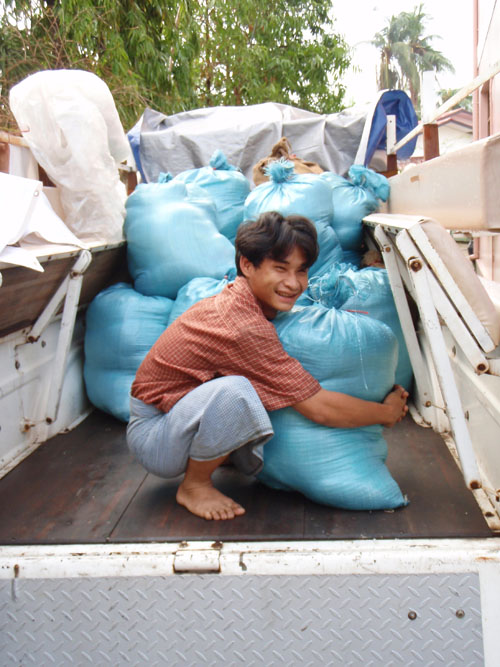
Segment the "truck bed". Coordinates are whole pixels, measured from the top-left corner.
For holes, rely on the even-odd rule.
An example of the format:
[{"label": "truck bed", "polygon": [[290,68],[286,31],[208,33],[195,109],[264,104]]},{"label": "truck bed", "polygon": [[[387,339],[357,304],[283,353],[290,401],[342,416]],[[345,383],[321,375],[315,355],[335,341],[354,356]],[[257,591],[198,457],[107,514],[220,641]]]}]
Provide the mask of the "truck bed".
[{"label": "truck bed", "polygon": [[129,454],[125,440],[125,424],[97,410],[74,430],[49,440],[0,481],[0,505],[3,509],[0,525],[0,545],[53,544],[134,543],[193,540],[236,541],[285,540],[317,540],[488,537],[493,536],[472,494],[467,488],[451,454],[439,435],[415,424],[410,417],[385,433],[389,446],[388,467],[411,503],[406,507],[391,511],[349,511],[318,505],[299,494],[273,490],[229,467],[216,471],[215,480],[218,488],[240,502],[248,510],[244,516],[225,522],[206,521],[194,516],[175,502],[176,480],[167,481],[147,473]]}]

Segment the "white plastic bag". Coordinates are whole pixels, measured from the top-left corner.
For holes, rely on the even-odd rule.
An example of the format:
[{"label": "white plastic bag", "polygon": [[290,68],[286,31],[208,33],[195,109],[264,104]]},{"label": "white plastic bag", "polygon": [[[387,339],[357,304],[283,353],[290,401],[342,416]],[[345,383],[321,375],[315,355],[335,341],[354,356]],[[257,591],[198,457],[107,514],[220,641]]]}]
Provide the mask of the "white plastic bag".
[{"label": "white plastic bag", "polygon": [[80,239],[108,242],[121,241],[126,191],[118,176],[117,163],[127,158],[131,153],[110,92],[106,84],[93,73],[77,70],[38,71],[12,88],[10,94],[10,107],[23,134],[36,158],[54,183],[61,188],[61,201],[65,214],[65,222]]}]

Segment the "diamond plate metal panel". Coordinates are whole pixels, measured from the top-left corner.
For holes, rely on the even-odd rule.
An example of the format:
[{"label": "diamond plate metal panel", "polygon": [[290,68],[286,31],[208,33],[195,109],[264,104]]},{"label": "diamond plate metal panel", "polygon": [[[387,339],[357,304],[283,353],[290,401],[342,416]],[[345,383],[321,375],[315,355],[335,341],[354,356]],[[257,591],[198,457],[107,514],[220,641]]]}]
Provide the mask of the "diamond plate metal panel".
[{"label": "diamond plate metal panel", "polygon": [[1,665],[44,665],[187,665],[262,666],[299,665],[303,667],[319,665],[407,666],[414,665],[477,666],[483,664],[483,652],[478,574],[429,575],[249,576],[187,575],[164,577],[30,580],[2,581],[0,587],[0,607]]}]

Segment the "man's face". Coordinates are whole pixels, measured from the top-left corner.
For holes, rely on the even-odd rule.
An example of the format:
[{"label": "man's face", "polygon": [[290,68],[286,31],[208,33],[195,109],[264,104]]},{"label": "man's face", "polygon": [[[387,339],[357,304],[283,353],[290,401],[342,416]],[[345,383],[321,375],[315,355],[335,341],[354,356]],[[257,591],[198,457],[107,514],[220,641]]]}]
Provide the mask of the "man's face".
[{"label": "man's face", "polygon": [[296,245],[284,260],[276,260],[266,257],[257,268],[246,257],[241,257],[240,262],[241,269],[248,282],[253,293],[261,305],[264,315],[271,320],[280,311],[289,311],[297,299],[307,287],[308,281],[308,270],[305,263],[306,259],[303,251]]}]

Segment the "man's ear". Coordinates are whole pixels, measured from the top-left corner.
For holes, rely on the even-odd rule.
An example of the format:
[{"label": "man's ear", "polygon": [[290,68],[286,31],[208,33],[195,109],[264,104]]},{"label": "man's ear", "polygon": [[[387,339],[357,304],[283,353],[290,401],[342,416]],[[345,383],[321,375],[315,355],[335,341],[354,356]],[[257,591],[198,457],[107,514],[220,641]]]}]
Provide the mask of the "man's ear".
[{"label": "man's ear", "polygon": [[254,267],[252,263],[245,256],[241,255],[239,259],[240,267],[240,269],[243,275],[247,278],[248,278],[251,273],[251,272]]}]

